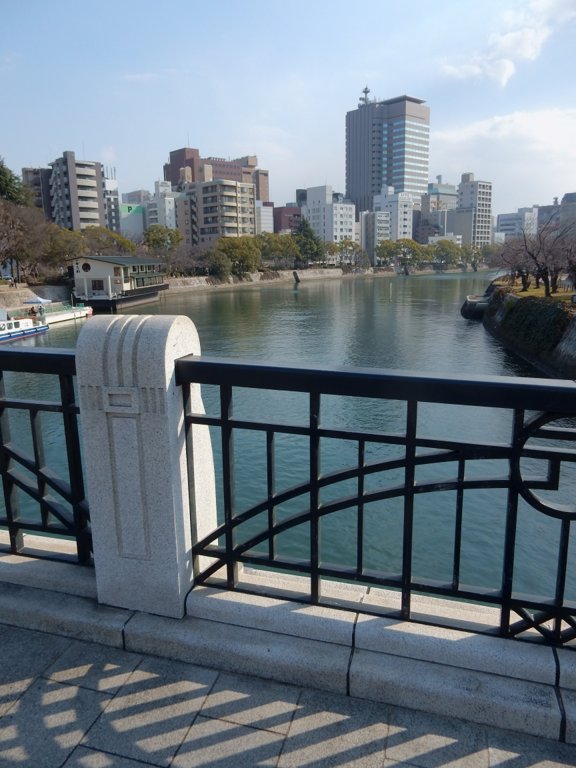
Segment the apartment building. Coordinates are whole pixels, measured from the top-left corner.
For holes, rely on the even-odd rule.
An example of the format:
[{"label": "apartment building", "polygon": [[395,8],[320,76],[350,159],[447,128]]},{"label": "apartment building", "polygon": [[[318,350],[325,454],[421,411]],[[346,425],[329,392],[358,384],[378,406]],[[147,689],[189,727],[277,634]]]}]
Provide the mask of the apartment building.
[{"label": "apartment building", "polygon": [[255,194],[255,185],[251,183],[243,183],[222,179],[214,179],[206,182],[194,182],[184,185],[176,199],[176,217],[177,227],[184,237],[186,245],[210,248],[221,236],[238,237],[256,234]]},{"label": "apartment building", "polygon": [[61,227],[77,231],[82,230],[89,226],[107,226],[105,194],[105,179],[103,167],[100,162],[77,160],[73,151],[65,151],[62,156],[49,164],[51,168],[50,183],[50,204],[52,220]]}]

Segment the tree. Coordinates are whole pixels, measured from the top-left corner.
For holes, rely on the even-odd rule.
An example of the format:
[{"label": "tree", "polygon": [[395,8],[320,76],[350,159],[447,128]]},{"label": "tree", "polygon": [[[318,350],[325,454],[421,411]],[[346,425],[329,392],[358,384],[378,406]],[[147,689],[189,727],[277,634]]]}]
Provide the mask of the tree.
[{"label": "tree", "polygon": [[381,240],[376,247],[375,252],[377,264],[381,264],[385,266],[391,265],[397,254],[397,247],[395,241],[387,240]]},{"label": "tree", "polygon": [[200,256],[200,261],[209,275],[215,277],[220,280],[225,281],[229,279],[232,269],[232,264],[229,258],[221,251],[215,249],[213,250],[206,251]]},{"label": "tree", "polygon": [[294,265],[300,254],[298,247],[292,235],[286,234],[278,234],[265,232],[255,238],[260,249],[261,255],[261,260],[272,264],[276,269],[293,268]]},{"label": "tree", "polygon": [[509,270],[513,278],[519,277],[522,285],[522,291],[528,291],[531,282],[530,275],[530,266],[522,238],[507,239],[502,247],[500,257],[500,263]]},{"label": "tree", "polygon": [[434,259],[436,263],[440,263],[442,270],[450,265],[457,264],[462,258],[461,248],[454,242],[443,238],[434,244],[433,249]]},{"label": "tree", "polygon": [[324,246],[320,239],[314,232],[306,219],[302,217],[299,222],[292,235],[300,253],[301,260],[308,262],[322,262],[324,257]]},{"label": "tree", "polygon": [[82,232],[82,234],[85,244],[86,252],[95,255],[101,255],[117,253],[121,253],[130,254],[135,252],[136,246],[132,241],[104,227],[96,226],[86,227]]},{"label": "tree", "polygon": [[409,269],[420,262],[421,255],[423,247],[414,240],[405,238],[396,241],[397,257],[397,265],[408,275]]},{"label": "tree", "polygon": [[341,241],[326,243],[324,248],[326,253],[337,256],[340,265],[357,266],[359,265],[363,251],[357,243],[349,239],[345,239]]},{"label": "tree", "polygon": [[82,255],[86,248],[84,238],[80,232],[62,228],[55,224],[49,224],[47,228],[45,241],[43,251],[43,261],[48,265],[56,266],[68,260]]},{"label": "tree", "polygon": [[534,276],[537,285],[543,282],[545,294],[547,298],[557,291],[559,277],[563,270],[567,269],[566,244],[569,240],[574,227],[573,223],[564,227],[559,227],[555,217],[551,216],[535,233],[528,233],[524,231],[519,237],[505,242],[502,253],[503,262],[514,265],[516,272],[522,277],[524,291],[530,274]]},{"label": "tree", "polygon": [[32,205],[32,191],[22,183],[18,176],[11,171],[5,164],[3,158],[0,158],[0,198],[16,205],[27,206]]},{"label": "tree", "polygon": [[16,205],[3,198],[0,202],[0,261],[4,264],[11,262],[13,274],[19,281],[21,276],[25,277],[30,274],[38,274],[38,265],[42,258],[49,225],[46,221],[41,210],[35,207]]},{"label": "tree", "polygon": [[220,237],[216,244],[215,250],[228,258],[232,266],[231,268],[234,275],[241,278],[247,274],[256,271],[260,265],[261,253],[254,237],[250,236],[244,236],[238,238]]},{"label": "tree", "polygon": [[144,233],[143,242],[151,251],[163,252],[172,251],[183,241],[183,236],[179,230],[170,228],[162,225],[156,224],[149,227]]}]

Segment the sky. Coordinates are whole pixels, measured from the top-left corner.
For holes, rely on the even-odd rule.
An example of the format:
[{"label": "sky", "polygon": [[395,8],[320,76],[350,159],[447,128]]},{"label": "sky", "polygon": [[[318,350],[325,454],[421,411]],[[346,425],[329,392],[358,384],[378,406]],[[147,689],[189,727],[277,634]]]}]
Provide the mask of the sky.
[{"label": "sky", "polygon": [[426,101],[431,113],[430,179],[457,184],[465,171],[493,184],[493,213],[498,214],[537,204],[544,205],[576,189],[576,82],[574,78],[574,49],[576,45],[576,0],[413,0],[408,4],[385,0],[217,0],[171,0],[170,4],[145,0],[102,0],[93,4],[80,0],[0,0],[0,157],[19,176],[23,167],[45,166],[69,149],[80,159],[98,161],[115,170],[121,192],[154,188],[171,151],[186,146],[199,148],[201,156],[232,158],[253,154],[270,175],[270,198],[277,206],[295,200],[295,189],[330,184],[334,191],[345,192],[345,114],[356,108],[364,86],[370,87],[370,98],[387,99],[406,94]]}]

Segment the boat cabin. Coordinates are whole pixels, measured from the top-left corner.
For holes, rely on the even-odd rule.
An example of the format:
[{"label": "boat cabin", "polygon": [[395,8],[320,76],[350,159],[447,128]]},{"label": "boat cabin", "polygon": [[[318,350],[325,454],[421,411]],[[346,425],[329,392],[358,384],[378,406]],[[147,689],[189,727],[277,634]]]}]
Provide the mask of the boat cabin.
[{"label": "boat cabin", "polygon": [[164,265],[157,259],[115,255],[91,255],[72,259],[69,273],[74,281],[73,295],[74,303],[81,302],[97,311],[115,311],[117,307],[129,304],[139,304],[157,300],[160,291],[167,289]]}]

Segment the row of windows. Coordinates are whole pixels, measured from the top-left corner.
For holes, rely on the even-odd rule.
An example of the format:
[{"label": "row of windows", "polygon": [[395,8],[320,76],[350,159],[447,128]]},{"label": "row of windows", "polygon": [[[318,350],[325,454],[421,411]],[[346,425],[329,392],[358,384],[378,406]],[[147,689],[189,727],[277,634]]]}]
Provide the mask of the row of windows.
[{"label": "row of windows", "polygon": [[427,171],[428,167],[428,163],[426,161],[415,158],[400,158],[402,159],[397,159],[392,162],[389,167],[393,169],[400,167],[411,168],[415,170],[420,170]]},{"label": "row of windows", "polygon": [[429,147],[426,142],[421,142],[413,140],[411,141],[407,141],[403,139],[399,139],[392,142],[392,147],[397,147],[402,146],[413,147],[417,148],[421,151],[429,152]]}]

